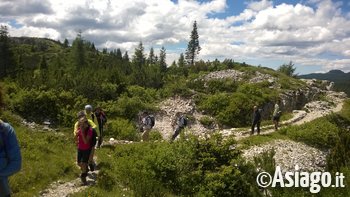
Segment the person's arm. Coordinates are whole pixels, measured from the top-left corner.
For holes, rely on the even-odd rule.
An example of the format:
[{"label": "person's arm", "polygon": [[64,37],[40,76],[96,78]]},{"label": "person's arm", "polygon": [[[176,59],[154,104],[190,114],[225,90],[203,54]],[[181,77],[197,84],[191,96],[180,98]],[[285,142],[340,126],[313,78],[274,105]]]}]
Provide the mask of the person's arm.
[{"label": "person's arm", "polygon": [[97,125],[90,119],[88,119],[89,125],[94,129],[98,128],[97,127]]},{"label": "person's arm", "polygon": [[12,126],[11,126],[7,123],[3,123],[0,125],[0,129],[4,129],[6,131],[2,131],[0,132],[5,132],[5,135],[3,135],[5,138],[5,148],[7,155],[8,163],[6,167],[0,170],[0,177],[7,177],[17,172],[21,169],[21,165],[22,161],[20,149],[15,132]]},{"label": "person's arm", "polygon": [[73,132],[74,136],[76,136],[78,132],[78,121],[77,121],[74,126],[74,128]]}]

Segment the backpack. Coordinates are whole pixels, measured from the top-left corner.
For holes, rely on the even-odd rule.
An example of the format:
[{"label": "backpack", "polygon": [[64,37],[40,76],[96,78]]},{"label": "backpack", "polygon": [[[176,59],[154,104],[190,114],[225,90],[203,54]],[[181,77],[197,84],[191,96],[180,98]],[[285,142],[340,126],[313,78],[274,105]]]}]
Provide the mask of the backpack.
[{"label": "backpack", "polygon": [[96,145],[97,139],[96,141],[97,136],[97,132],[96,129],[92,128],[91,127],[92,131],[92,136],[91,147],[94,147]]},{"label": "backpack", "polygon": [[[148,117],[150,120],[150,125],[152,128],[155,124],[155,117],[153,115],[149,115],[149,117]],[[148,122],[147,121],[147,123],[148,123]]]},{"label": "backpack", "polygon": [[180,124],[182,125],[179,125],[183,127],[187,126],[187,119],[183,116],[181,116],[180,119]]}]

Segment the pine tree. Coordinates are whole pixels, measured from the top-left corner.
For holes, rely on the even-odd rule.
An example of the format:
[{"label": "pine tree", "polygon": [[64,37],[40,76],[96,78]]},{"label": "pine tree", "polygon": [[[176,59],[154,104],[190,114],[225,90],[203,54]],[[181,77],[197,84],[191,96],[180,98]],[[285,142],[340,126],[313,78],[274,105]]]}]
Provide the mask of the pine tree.
[{"label": "pine tree", "polygon": [[190,40],[188,44],[187,50],[186,51],[186,55],[185,59],[186,59],[188,64],[192,66],[193,65],[197,55],[198,55],[200,50],[201,50],[201,46],[200,48],[198,37],[199,38],[197,30],[197,24],[194,20],[193,29],[191,33]]},{"label": "pine tree", "polygon": [[154,51],[153,47],[151,47],[149,55],[147,60],[148,64],[155,64],[155,60]]},{"label": "pine tree", "polygon": [[129,59],[128,52],[126,51],[123,56],[123,58],[122,56],[123,62],[129,62]]},{"label": "pine tree", "polygon": [[144,65],[145,65],[145,61],[144,48],[142,43],[141,41],[136,49],[135,47],[135,51],[132,59],[132,63],[137,67],[140,68]]},{"label": "pine tree", "polygon": [[165,73],[167,69],[166,58],[166,50],[163,46],[160,51],[159,58],[159,64],[161,73]]},{"label": "pine tree", "polygon": [[118,48],[116,52],[116,57],[118,60],[122,60],[122,53],[120,49]]},{"label": "pine tree", "polygon": [[63,45],[64,48],[68,48],[69,46],[69,41],[66,39],[65,38]]},{"label": "pine tree", "polygon": [[76,38],[73,42],[72,47],[73,50],[72,50],[74,62],[76,69],[78,69],[78,70],[86,66],[86,57],[85,53],[84,42],[81,35],[81,31],[79,31]]},{"label": "pine tree", "polygon": [[8,35],[8,31],[7,26],[5,26],[1,25],[0,30],[0,78],[2,78],[8,75],[9,74],[14,74],[13,70],[14,71],[15,70],[14,66],[15,66],[13,58],[13,54],[11,50],[10,49],[10,45]]},{"label": "pine tree", "polygon": [[171,67],[176,67],[176,61],[174,60],[171,65]]},{"label": "pine tree", "polygon": [[178,61],[178,66],[180,67],[184,67],[186,63],[184,57],[183,53],[181,53]]}]

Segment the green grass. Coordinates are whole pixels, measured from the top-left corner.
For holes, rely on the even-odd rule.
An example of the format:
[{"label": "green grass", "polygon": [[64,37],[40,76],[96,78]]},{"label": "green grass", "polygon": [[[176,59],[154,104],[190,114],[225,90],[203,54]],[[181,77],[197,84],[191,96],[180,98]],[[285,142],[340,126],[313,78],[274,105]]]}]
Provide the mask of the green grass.
[{"label": "green grass", "polygon": [[27,196],[29,197],[36,196],[50,184],[54,181],[59,180],[70,180],[78,177],[79,171],[75,164],[76,156],[76,148],[72,139],[71,129],[57,132],[51,132],[33,131],[21,125],[19,118],[5,111],[1,119],[6,119],[15,129],[20,145],[22,157],[22,168],[20,172],[10,177],[10,183],[13,194],[12,196],[17,197]]}]

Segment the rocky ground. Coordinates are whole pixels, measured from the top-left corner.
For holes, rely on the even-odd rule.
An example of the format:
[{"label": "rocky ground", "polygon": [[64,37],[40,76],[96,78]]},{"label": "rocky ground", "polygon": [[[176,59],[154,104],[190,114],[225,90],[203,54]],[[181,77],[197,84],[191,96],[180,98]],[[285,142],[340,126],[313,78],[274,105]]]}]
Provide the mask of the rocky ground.
[{"label": "rocky ground", "polygon": [[323,151],[309,146],[302,143],[288,140],[275,140],[273,142],[259,146],[253,146],[243,151],[243,157],[249,160],[253,160],[254,157],[260,154],[269,150],[273,149],[275,150],[275,154],[274,158],[277,166],[281,166],[282,172],[290,171],[294,171],[297,164],[301,171],[324,171],[326,164],[326,157],[328,153],[327,151]]},{"label": "rocky ground", "polygon": [[48,189],[43,190],[40,194],[41,197],[67,197],[72,194],[83,190],[87,188],[92,185],[96,185],[97,176],[99,172],[99,170],[95,170],[94,172],[89,172],[88,175],[87,180],[88,184],[86,185],[82,185],[80,178],[77,178],[68,182],[61,181],[59,180],[54,182],[50,185]]}]

